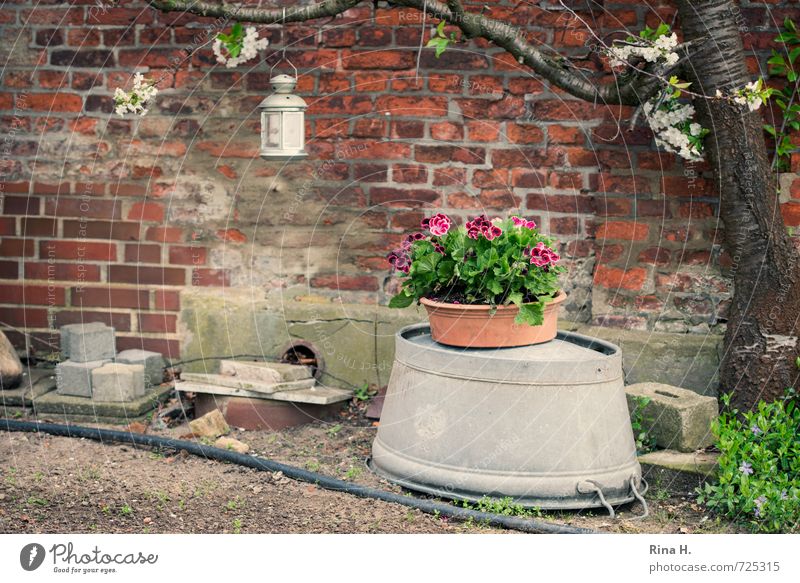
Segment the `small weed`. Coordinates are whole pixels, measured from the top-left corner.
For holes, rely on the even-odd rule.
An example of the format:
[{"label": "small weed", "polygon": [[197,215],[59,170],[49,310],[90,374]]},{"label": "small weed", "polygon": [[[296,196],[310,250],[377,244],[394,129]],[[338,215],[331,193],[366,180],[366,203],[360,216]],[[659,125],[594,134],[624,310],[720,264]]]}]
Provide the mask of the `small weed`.
[{"label": "small weed", "polygon": [[32,505],[43,507],[49,505],[49,501],[47,499],[41,498],[34,496],[30,496],[27,500],[27,504]]},{"label": "small weed", "polygon": [[124,516],[128,516],[132,514],[133,513],[133,509],[127,504],[126,504],[121,507],[119,511],[120,515]]},{"label": "small weed", "polygon": [[644,410],[651,400],[649,397],[639,396],[633,397],[635,404],[634,410],[631,413],[631,425],[634,435],[637,454],[642,454],[652,451],[656,445],[654,436],[645,428],[652,424],[653,420],[651,417],[645,417]]},{"label": "small weed", "polygon": [[111,513],[111,509],[109,505],[103,505],[101,508],[101,512],[102,510],[103,514],[108,515]]},{"label": "small weed", "polygon": [[509,497],[499,498],[491,498],[485,496],[475,503],[467,501],[462,501],[462,506],[483,512],[503,515],[508,516],[514,516],[526,518],[541,517],[542,515],[541,509],[537,507],[530,508],[526,508],[519,504],[514,502],[513,498]]},{"label": "small weed", "polygon": [[362,475],[362,469],[356,466],[352,466],[345,474],[345,478],[348,480],[355,480]]},{"label": "small weed", "polygon": [[404,517],[406,521],[410,522],[414,522],[415,520],[415,515],[413,511],[409,510]]},{"label": "small weed", "polygon": [[178,504],[178,508],[182,511],[185,510],[186,505],[185,500],[181,499]]},{"label": "small weed", "polygon": [[241,534],[242,524],[241,519],[237,518],[232,521],[234,535],[235,534]]},{"label": "small weed", "polygon": [[342,429],[342,425],[341,424],[337,424],[332,426],[325,432],[331,437],[335,437]]},{"label": "small weed", "polygon": [[374,393],[370,388],[369,384],[365,382],[364,384],[354,389],[354,393],[353,398],[359,401],[368,401],[373,397]]},{"label": "small weed", "polygon": [[308,460],[305,465],[306,469],[312,472],[316,472],[319,471],[320,467],[321,467],[319,462],[315,460]]},{"label": "small weed", "polygon": [[228,511],[234,511],[243,507],[244,503],[241,498],[237,496],[235,499],[228,501],[225,505],[225,509]]},{"label": "small weed", "polygon": [[43,473],[40,471],[36,471],[33,477],[35,482],[40,482],[43,478]]},{"label": "small weed", "polygon": [[17,419],[21,418],[23,417],[23,413],[20,411],[15,411],[12,416],[12,418]]}]

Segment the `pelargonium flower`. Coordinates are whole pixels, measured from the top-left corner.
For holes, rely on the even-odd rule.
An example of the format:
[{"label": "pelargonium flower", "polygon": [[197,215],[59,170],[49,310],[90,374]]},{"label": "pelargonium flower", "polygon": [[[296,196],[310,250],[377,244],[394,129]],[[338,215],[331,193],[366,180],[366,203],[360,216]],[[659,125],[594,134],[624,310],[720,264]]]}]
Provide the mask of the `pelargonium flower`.
[{"label": "pelargonium flower", "polygon": [[530,257],[530,263],[539,267],[547,267],[554,264],[560,260],[560,255],[550,248],[546,246],[543,242],[539,242],[535,247],[526,249],[523,254]]},{"label": "pelargonium flower", "polygon": [[443,236],[450,230],[452,223],[451,219],[444,214],[439,213],[431,217],[423,219],[421,223],[421,227],[430,231],[433,236]]},{"label": "pelargonium flower", "polygon": [[535,229],[537,225],[536,225],[535,221],[531,220],[527,220],[523,218],[516,216],[512,216],[511,219],[515,226],[519,226],[524,227],[530,229]]},{"label": "pelargonium flower", "polygon": [[503,231],[497,226],[492,224],[492,223],[485,215],[481,215],[466,223],[467,234],[468,238],[477,239],[482,235],[488,240],[491,240],[501,235]]},{"label": "pelargonium flower", "polygon": [[440,244],[437,242],[433,242],[434,250],[442,255],[446,255],[446,251],[444,247]]},{"label": "pelargonium flower", "polygon": [[410,248],[415,241],[421,240],[425,238],[425,234],[417,232],[410,234],[406,237],[402,243],[402,249],[406,250]]},{"label": "pelargonium flower", "polygon": [[398,271],[401,271],[405,273],[409,273],[411,262],[410,257],[404,249],[392,251],[387,255],[387,258],[392,267]]}]

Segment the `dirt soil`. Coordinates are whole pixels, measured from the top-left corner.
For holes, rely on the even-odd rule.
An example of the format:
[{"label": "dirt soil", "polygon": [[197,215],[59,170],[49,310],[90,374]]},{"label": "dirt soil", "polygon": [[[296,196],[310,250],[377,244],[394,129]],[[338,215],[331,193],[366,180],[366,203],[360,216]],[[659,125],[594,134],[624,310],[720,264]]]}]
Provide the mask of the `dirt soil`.
[{"label": "dirt soil", "polygon": [[[178,453],[77,439],[0,431],[0,532],[7,533],[157,533],[487,533],[504,531],[430,516],[402,506],[329,491],[282,476]],[[251,453],[342,479],[402,493],[406,492],[371,473],[365,464],[377,428],[353,407],[337,423],[318,422],[277,432],[233,430],[231,436],[251,446]],[[735,528],[708,516],[692,499],[672,495],[664,489],[647,494],[651,516],[644,520],[629,520],[643,511],[639,503],[620,508],[618,519],[611,519],[603,512],[547,512],[538,519],[610,532],[661,533],[736,532]],[[189,433],[187,424],[158,431],[148,428],[147,433],[176,437]]]}]

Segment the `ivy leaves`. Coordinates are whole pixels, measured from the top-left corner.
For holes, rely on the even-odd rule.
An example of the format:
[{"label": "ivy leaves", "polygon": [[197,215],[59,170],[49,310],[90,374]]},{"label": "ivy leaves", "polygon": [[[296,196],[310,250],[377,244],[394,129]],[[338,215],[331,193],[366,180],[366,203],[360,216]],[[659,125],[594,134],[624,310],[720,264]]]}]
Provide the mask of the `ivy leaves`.
[{"label": "ivy leaves", "polygon": [[454,32],[451,32],[449,36],[445,34],[444,28],[447,23],[442,19],[437,26],[434,33],[425,46],[429,48],[434,46],[435,50],[435,55],[438,59],[447,48],[449,44],[457,42],[456,36]]},{"label": "ivy leaves", "polygon": [[800,36],[794,22],[787,17],[784,22],[784,29],[774,40],[786,47],[780,52],[773,49],[768,64],[772,75],[786,78],[787,82],[781,90],[771,90],[771,97],[783,114],[783,123],[779,128],[769,124],[764,126],[765,131],[776,140],[776,152],[774,164],[779,171],[789,170],[791,155],[795,150],[788,129],[800,132],[800,103],[798,103],[798,95],[800,91],[800,73],[797,68],[800,63]]}]

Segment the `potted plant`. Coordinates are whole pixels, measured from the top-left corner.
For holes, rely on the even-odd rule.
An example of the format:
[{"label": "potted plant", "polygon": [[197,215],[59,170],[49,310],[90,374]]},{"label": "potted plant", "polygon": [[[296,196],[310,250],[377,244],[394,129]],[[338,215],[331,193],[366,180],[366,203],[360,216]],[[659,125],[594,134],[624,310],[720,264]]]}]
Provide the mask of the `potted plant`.
[{"label": "potted plant", "polygon": [[429,316],[432,339],[443,344],[462,347],[511,347],[547,342],[556,336],[558,306],[567,296],[559,287],[558,276],[565,269],[557,264],[560,258],[553,248],[552,240],[538,232],[534,222],[515,216],[490,220],[483,214],[467,222],[465,226],[455,227],[448,216],[440,213],[422,221],[423,232],[413,232],[406,237],[400,249],[391,252],[387,257],[391,265],[402,274],[402,289],[389,303],[390,307],[403,308],[417,302],[425,306]]}]

